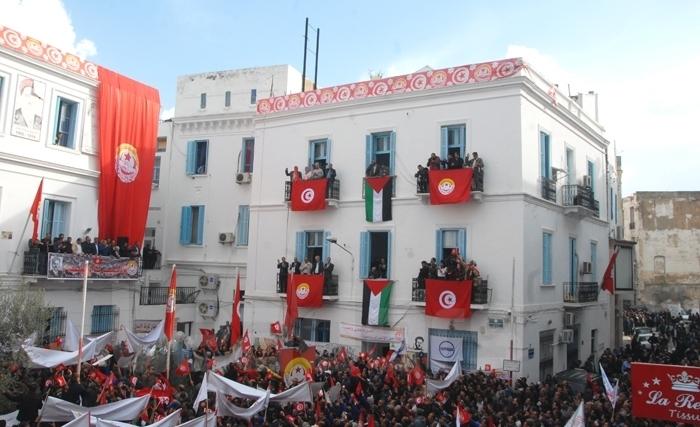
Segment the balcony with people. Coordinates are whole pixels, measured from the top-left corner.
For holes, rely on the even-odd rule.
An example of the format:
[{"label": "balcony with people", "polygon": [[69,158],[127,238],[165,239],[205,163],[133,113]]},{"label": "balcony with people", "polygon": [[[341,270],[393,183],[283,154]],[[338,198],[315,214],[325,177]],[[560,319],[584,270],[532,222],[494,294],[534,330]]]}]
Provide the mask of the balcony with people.
[{"label": "balcony with people", "polygon": [[570,215],[580,216],[580,217],[593,215],[597,217],[599,216],[599,202],[594,197],[594,193],[590,185],[575,185],[566,185],[562,186],[562,202],[565,209],[565,214]]},{"label": "balcony with people", "polygon": [[446,158],[442,159],[435,153],[431,153],[424,167],[422,164],[417,165],[417,170],[414,176],[416,180],[416,195],[424,200],[430,199],[430,179],[431,171],[445,171],[463,169],[471,169],[471,181],[469,185],[470,195],[470,199],[479,201],[482,199],[484,186],[484,162],[477,152],[469,153],[462,159],[459,149],[451,151],[447,151]]},{"label": "balcony with people", "polygon": [[[287,167],[284,174],[290,179],[285,182],[284,193],[285,202],[292,203],[294,195],[293,188],[295,185],[312,188],[322,180],[326,180],[325,200],[327,206],[336,207],[340,198],[340,182],[336,177],[336,171],[331,163],[320,162],[316,161],[312,166],[307,166],[303,172],[299,170],[299,166],[294,166],[291,172]],[[313,198],[313,194],[306,191],[301,191],[300,196],[304,203],[310,202]]]},{"label": "balcony with people", "polygon": [[595,282],[563,282],[563,301],[565,305],[569,305],[576,306],[588,304],[597,303],[600,290],[599,284]]},{"label": "balcony with people", "polygon": [[458,253],[454,252],[438,263],[435,257],[429,261],[422,261],[418,276],[412,279],[412,302],[417,303],[420,305],[425,305],[425,284],[427,279],[450,280],[460,281],[464,280],[471,281],[472,290],[471,295],[471,304],[473,309],[485,308],[491,301],[492,289],[488,287],[488,280],[482,278],[476,262],[473,260],[466,262]]},{"label": "balcony with people", "polygon": [[338,275],[334,273],[335,266],[332,262],[329,256],[322,263],[320,255],[315,255],[311,261],[307,256],[301,263],[296,256],[290,264],[284,256],[277,261],[276,290],[278,294],[287,294],[287,287],[295,275],[316,275],[323,276],[323,300],[337,300],[339,286]]}]

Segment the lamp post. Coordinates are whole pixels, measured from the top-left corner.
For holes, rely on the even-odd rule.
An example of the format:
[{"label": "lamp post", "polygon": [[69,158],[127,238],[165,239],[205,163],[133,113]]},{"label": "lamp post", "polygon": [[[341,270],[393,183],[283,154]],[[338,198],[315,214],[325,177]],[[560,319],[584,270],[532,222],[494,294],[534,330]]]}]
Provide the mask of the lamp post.
[{"label": "lamp post", "polygon": [[351,299],[353,295],[354,288],[352,285],[354,278],[354,270],[355,258],[349,247],[345,244],[341,242],[339,243],[337,238],[333,236],[329,236],[325,240],[337,246],[345,252],[349,254],[351,258],[351,272],[350,285]]}]

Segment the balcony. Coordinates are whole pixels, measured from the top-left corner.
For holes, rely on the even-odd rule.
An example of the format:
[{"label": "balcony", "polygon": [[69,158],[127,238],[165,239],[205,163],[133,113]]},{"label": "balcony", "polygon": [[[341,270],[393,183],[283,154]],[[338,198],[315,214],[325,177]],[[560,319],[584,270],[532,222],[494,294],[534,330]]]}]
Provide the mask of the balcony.
[{"label": "balcony", "polygon": [[44,253],[36,251],[24,251],[23,274],[30,276],[43,276],[49,279],[76,280],[82,280],[84,276],[84,261],[89,261],[88,278],[92,280],[136,280],[142,276],[142,264],[140,258],[117,258],[105,256],[57,253]]},{"label": "balcony", "polygon": [[[328,206],[336,206],[339,200],[340,188],[340,182],[337,178],[333,180],[329,180],[327,190],[326,198]],[[291,201],[291,191],[292,181],[285,181],[285,188],[284,192],[285,202],[290,203]]]},{"label": "balcony", "polygon": [[46,276],[47,272],[47,262],[48,258],[46,253],[42,253],[38,251],[25,251],[23,261],[23,268],[22,275],[39,276]]},{"label": "balcony", "polygon": [[562,188],[562,199],[565,210],[565,214],[570,215],[574,215],[582,217],[593,214],[597,217],[599,216],[599,202],[594,199],[594,193],[590,187],[579,185],[564,185]]},{"label": "balcony", "polygon": [[[471,302],[472,308],[477,309],[487,305],[490,303],[492,294],[492,289],[488,287],[488,280],[481,280],[477,283],[475,283],[472,289]],[[412,302],[420,304],[417,305],[424,305],[425,301],[425,288],[419,283],[418,278],[412,278]]]},{"label": "balcony", "polygon": [[598,283],[594,282],[578,282],[574,283],[570,282],[563,282],[563,302],[566,304],[586,304],[595,303],[598,301],[599,289]]},{"label": "balcony", "polygon": [[[169,287],[140,287],[140,305],[166,305]],[[176,287],[176,304],[190,304],[195,303],[196,296],[198,295],[198,291],[196,287]]]},{"label": "balcony", "polygon": [[540,177],[541,183],[541,194],[542,198],[550,201],[556,203],[556,180],[550,178],[544,177]]},{"label": "balcony", "polygon": [[[337,300],[339,287],[338,283],[338,275],[332,274],[330,281],[325,281],[323,291],[324,300]],[[282,294],[286,297],[287,290],[280,284],[279,279],[277,275],[276,288],[278,294]],[[291,280],[291,276],[292,275],[288,276],[288,280]]]}]

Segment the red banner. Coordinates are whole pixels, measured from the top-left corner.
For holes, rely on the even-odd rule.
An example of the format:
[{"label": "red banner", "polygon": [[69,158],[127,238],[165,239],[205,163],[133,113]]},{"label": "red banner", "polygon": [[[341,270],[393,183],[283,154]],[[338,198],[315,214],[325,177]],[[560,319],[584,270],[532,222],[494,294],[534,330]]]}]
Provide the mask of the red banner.
[{"label": "red banner", "polygon": [[324,275],[303,275],[299,274],[293,276],[293,284],[298,307],[321,307],[323,304],[323,293]]},{"label": "red banner", "polygon": [[307,348],[305,352],[301,353],[295,348],[282,348],[278,353],[280,369],[280,373],[284,378],[285,382],[288,386],[298,382],[302,382],[306,381],[307,374],[311,374],[313,363],[316,357],[315,346]]},{"label": "red banner", "polygon": [[291,211],[298,211],[323,210],[326,206],[327,179],[314,179],[310,180],[299,180],[291,182]]},{"label": "red banner", "polygon": [[677,423],[700,424],[700,368],[688,366],[667,365],[640,363],[632,363],[631,378],[632,416],[639,418],[646,418],[671,421]]},{"label": "red banner", "polygon": [[158,91],[100,66],[98,74],[100,83],[98,92],[100,157],[99,222],[99,236],[112,238],[127,237],[132,244],[142,242],[148,212],[157,137],[160,104]]},{"label": "red banner", "polygon": [[466,202],[470,199],[472,176],[473,172],[472,168],[462,168],[458,169],[436,170],[429,170],[429,184],[430,200],[431,204],[453,204]]},{"label": "red banner", "polygon": [[174,267],[172,270],[165,310],[165,315],[164,334],[170,342],[172,339],[175,327],[176,293],[177,284],[176,271]]},{"label": "red banner", "polygon": [[471,316],[471,305],[472,280],[463,280],[461,281],[426,279],[426,301],[425,314],[431,316],[449,318],[467,318]]}]

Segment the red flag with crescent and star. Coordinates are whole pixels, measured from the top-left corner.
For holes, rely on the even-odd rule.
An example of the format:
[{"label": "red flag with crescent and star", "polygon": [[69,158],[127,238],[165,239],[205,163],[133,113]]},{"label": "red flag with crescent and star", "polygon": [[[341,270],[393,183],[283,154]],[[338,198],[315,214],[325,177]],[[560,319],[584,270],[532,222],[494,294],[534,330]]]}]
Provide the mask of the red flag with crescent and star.
[{"label": "red flag with crescent and star", "polygon": [[471,316],[471,306],[472,280],[446,280],[426,279],[426,288],[425,299],[426,303],[425,310],[426,315],[447,318],[467,318]]},{"label": "red flag with crescent and star", "polygon": [[323,304],[323,289],[324,275],[305,275],[297,274],[293,276],[292,281],[298,307],[321,307]]},{"label": "red flag with crescent and star", "polygon": [[323,210],[326,206],[327,179],[312,179],[308,180],[298,180],[291,183],[291,211],[298,211]]},{"label": "red flag with crescent and star", "polygon": [[613,254],[605,271],[601,284],[601,289],[608,291],[612,295],[614,294],[615,284],[614,268],[615,266],[617,256],[619,251],[616,249]]},{"label": "red flag with crescent and star", "polygon": [[143,238],[150,200],[160,109],[159,94],[157,90],[103,67],[99,67],[98,109],[99,113],[99,156],[100,164],[98,222],[100,236],[114,238],[127,237],[130,244],[140,244]]},{"label": "red flag with crescent and star", "polygon": [[164,333],[168,340],[171,341],[173,336],[175,324],[176,289],[177,286],[176,281],[176,270],[173,268],[170,281],[166,303]]},{"label": "red flag with crescent and star", "polygon": [[232,346],[236,344],[240,338],[241,322],[239,310],[240,300],[241,302],[240,293],[240,271],[237,276],[236,287],[233,302],[232,312],[230,345]]},{"label": "red flag with crescent and star", "polygon": [[38,216],[39,208],[43,193],[43,188],[44,178],[42,177],[38,188],[32,205],[30,209],[30,216],[33,223],[33,228],[32,237],[33,241],[38,239],[38,232],[39,218]]},{"label": "red flag with crescent and star", "polygon": [[428,184],[429,184],[430,202],[432,205],[439,204],[450,204],[463,203],[469,200],[471,193],[471,185],[473,172],[472,168],[459,168],[461,169],[430,170]]}]

